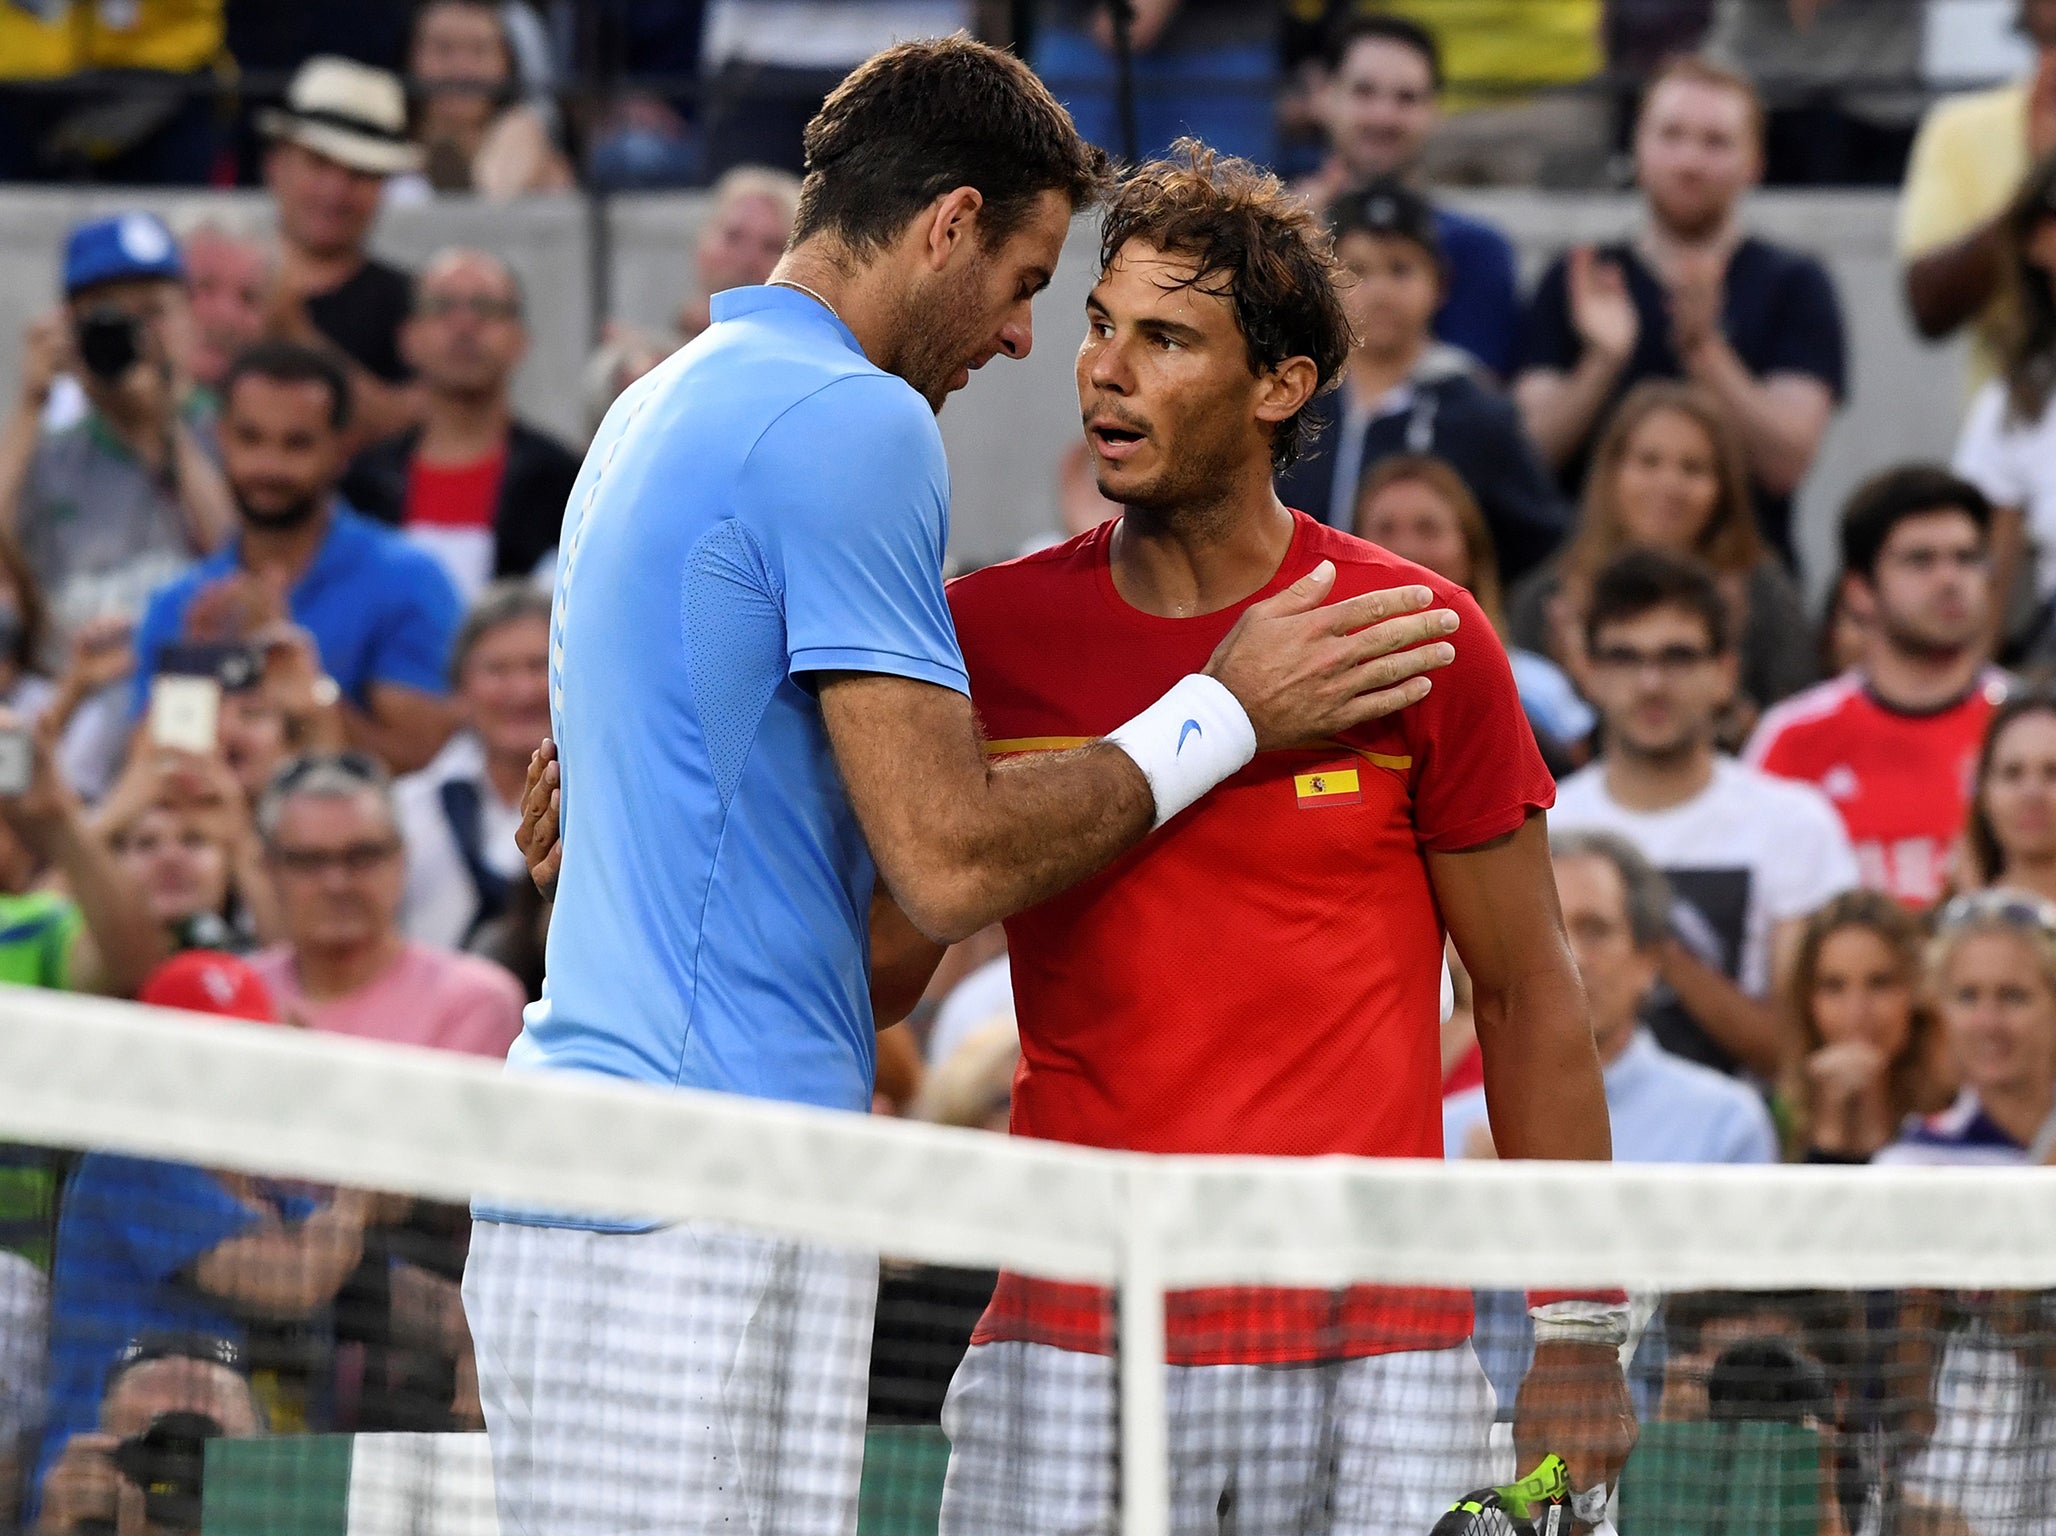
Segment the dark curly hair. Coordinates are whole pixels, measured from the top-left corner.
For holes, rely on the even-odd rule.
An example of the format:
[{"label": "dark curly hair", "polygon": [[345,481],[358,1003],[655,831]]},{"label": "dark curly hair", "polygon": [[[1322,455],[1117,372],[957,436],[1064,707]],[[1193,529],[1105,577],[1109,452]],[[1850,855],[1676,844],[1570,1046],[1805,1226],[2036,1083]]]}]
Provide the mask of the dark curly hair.
[{"label": "dark curly hair", "polygon": [[975,187],[984,199],[978,227],[982,246],[993,247],[1020,227],[1043,192],[1059,191],[1075,211],[1099,199],[1109,178],[1104,153],[1081,138],[1068,113],[1020,59],[961,35],[899,44],[860,64],[829,96],[804,131],[805,174],[792,243],[828,233],[857,253],[872,254],[886,246],[931,202],[959,187]]},{"label": "dark curly hair", "polygon": [[[1176,142],[1169,157],[1138,166],[1123,182],[1107,205],[1101,234],[1101,269],[1106,270],[1131,240],[1192,260],[1195,270],[1184,285],[1228,299],[1246,344],[1251,371],[1259,375],[1301,355],[1315,362],[1319,394],[1337,380],[1355,339],[1341,301],[1331,241],[1317,216],[1275,176],[1246,160],[1221,156],[1192,138]],[[1297,459],[1316,431],[1304,408],[1276,428],[1271,446],[1274,468],[1285,469]]]}]

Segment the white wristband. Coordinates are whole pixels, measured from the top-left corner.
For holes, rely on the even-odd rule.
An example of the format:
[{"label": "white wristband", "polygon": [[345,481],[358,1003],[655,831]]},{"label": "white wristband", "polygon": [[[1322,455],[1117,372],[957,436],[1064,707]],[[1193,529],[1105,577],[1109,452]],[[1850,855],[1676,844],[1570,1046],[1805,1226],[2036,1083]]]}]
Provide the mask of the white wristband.
[{"label": "white wristband", "polygon": [[1156,809],[1154,827],[1160,827],[1250,762],[1257,751],[1253,726],[1239,701],[1220,681],[1203,674],[1186,675],[1153,704],[1106,737],[1135,761],[1150,785]]},{"label": "white wristband", "polygon": [[1627,1341],[1630,1315],[1627,1304],[1567,1299],[1530,1307],[1536,1344],[1571,1343],[1600,1345],[1617,1348]]}]

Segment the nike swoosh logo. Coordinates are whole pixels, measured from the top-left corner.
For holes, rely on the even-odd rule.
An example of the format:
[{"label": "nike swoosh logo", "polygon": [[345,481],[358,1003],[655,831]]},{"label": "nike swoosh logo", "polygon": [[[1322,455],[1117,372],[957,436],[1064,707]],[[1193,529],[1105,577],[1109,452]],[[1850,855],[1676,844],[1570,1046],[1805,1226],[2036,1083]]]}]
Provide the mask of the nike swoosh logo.
[{"label": "nike swoosh logo", "polygon": [[1188,719],[1182,725],[1176,749],[1174,755],[1182,754],[1183,745],[1188,737],[1194,735],[1199,735],[1203,737],[1203,729],[1196,720]]}]

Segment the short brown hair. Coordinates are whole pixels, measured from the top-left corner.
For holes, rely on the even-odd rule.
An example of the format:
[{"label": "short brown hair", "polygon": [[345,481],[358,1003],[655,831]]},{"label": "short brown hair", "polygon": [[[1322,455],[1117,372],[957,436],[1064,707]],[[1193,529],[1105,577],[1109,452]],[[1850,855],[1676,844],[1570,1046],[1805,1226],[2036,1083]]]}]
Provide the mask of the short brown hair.
[{"label": "short brown hair", "polygon": [[889,244],[924,207],[959,187],[974,187],[984,200],[978,223],[982,244],[990,245],[1014,233],[1042,193],[1059,191],[1075,210],[1095,200],[1105,188],[1106,156],[1081,138],[1068,113],[1020,59],[962,36],[896,44],[862,63],[829,95],[804,132],[806,176],[801,187],[793,241],[828,234],[859,253],[872,254]]},{"label": "short brown hair", "polygon": [[[1219,155],[1188,137],[1173,144],[1171,156],[1137,167],[1110,200],[1102,227],[1101,265],[1104,272],[1131,240],[1192,260],[1196,268],[1187,285],[1228,299],[1246,343],[1251,371],[1259,375],[1301,355],[1316,363],[1319,394],[1337,379],[1355,340],[1338,292],[1332,244],[1317,216],[1275,176],[1248,161]],[[1292,465],[1313,434],[1304,409],[1277,427],[1271,447],[1275,468]]]},{"label": "short brown hair", "polygon": [[1663,60],[1646,81],[1636,113],[1637,129],[1656,93],[1663,85],[1675,81],[1703,85],[1727,91],[1741,98],[1746,106],[1749,125],[1756,145],[1761,149],[1766,139],[1766,118],[1763,100],[1755,85],[1747,76],[1697,55],[1676,53]]},{"label": "short brown hair", "polygon": [[1388,486],[1405,483],[1419,484],[1442,501],[1454,517],[1471,566],[1470,579],[1464,584],[1498,635],[1505,635],[1504,598],[1496,548],[1488,522],[1467,483],[1448,461],[1431,454],[1402,453],[1379,460],[1366,475],[1357,494],[1353,519],[1358,537],[1368,537],[1363,528],[1371,502]]}]

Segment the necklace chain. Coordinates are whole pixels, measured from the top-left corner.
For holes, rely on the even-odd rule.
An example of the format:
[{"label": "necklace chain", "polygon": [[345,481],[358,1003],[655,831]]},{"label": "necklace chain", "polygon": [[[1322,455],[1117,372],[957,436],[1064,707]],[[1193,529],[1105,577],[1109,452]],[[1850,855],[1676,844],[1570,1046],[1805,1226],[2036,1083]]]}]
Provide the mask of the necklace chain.
[{"label": "necklace chain", "polygon": [[827,299],[811,288],[795,280],[774,278],[769,280],[770,285],[787,287],[800,292],[813,299],[824,307],[835,318],[840,322],[842,318],[837,310]]}]

